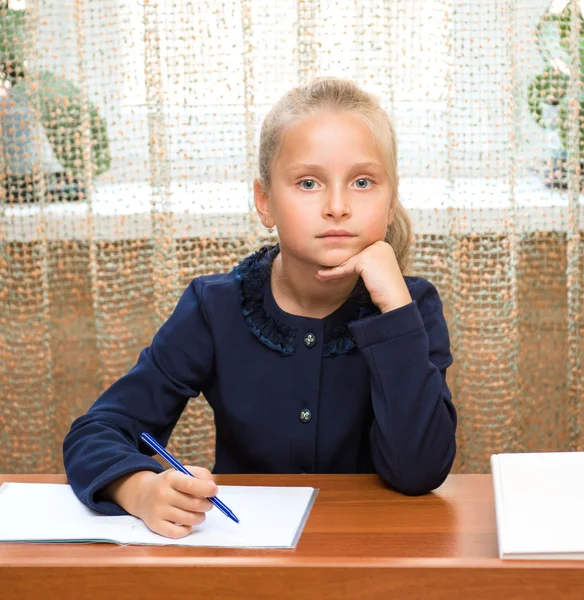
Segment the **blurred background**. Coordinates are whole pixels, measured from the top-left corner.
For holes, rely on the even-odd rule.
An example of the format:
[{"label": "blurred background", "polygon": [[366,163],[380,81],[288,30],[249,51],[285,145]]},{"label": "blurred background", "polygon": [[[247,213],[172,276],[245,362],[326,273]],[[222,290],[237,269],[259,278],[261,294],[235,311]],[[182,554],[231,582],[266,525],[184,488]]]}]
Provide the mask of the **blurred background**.
[{"label": "blurred background", "polygon": [[[85,411],[104,389],[131,367],[194,276],[227,270],[270,239],[252,212],[252,180],[256,176],[259,127],[269,108],[288,88],[322,74],[349,77],[378,96],[394,121],[398,133],[400,196],[414,222],[415,246],[410,272],[434,282],[444,301],[455,361],[447,376],[459,414],[458,451],[454,472],[488,472],[491,452],[583,449],[581,368],[583,256],[580,224],[583,133],[584,30],[580,1],[531,0],[0,0],[0,473],[62,473],[61,443],[73,419]],[[170,442],[187,464],[214,465],[214,426],[211,412],[202,396],[190,402]]]}]

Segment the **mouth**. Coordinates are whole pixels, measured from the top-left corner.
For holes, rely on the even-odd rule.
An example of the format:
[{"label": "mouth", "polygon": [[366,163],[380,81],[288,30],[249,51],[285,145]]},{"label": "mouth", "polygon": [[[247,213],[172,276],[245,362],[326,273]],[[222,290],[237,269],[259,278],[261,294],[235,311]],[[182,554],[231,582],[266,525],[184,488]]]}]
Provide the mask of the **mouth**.
[{"label": "mouth", "polygon": [[343,240],[355,237],[355,235],[345,230],[330,230],[321,235],[317,236],[317,238],[322,239]]}]

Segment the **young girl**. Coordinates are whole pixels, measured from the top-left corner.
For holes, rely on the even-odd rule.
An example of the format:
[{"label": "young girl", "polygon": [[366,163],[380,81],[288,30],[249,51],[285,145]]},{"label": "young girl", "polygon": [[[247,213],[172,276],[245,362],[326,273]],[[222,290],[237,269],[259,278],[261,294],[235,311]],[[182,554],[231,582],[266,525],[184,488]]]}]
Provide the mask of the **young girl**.
[{"label": "young girl", "polygon": [[393,126],[376,99],[348,80],[324,77],[289,91],[272,109],[262,125],[259,156],[260,177],[254,182],[255,206],[264,226],[277,229],[280,244],[263,248],[244,260],[229,273],[195,278],[183,294],[175,310],[129,372],[104,392],[87,413],[75,420],[64,442],[64,462],[70,484],[80,500],[96,511],[112,515],[129,513],[140,517],[152,531],[173,538],[184,537],[205,518],[217,489],[207,469],[188,467],[196,478],[162,468],[138,437],[147,431],[165,445],[189,398],[203,393],[213,410],[216,427],[216,473],[376,473],[394,489],[410,495],[427,493],[443,483],[455,457],[456,415],[444,374],[452,362],[447,328],[437,290],[424,279],[404,276],[410,244],[410,222],[398,198],[396,143]]}]

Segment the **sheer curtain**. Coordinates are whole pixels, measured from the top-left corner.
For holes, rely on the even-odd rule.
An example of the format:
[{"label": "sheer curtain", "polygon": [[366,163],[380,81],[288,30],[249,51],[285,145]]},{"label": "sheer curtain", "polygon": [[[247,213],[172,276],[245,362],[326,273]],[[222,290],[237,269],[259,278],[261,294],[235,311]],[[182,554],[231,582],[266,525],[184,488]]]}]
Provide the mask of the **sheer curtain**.
[{"label": "sheer curtain", "polygon": [[[2,32],[11,27],[23,38],[23,78],[3,86],[0,109],[0,330],[0,471],[9,472],[61,471],[61,442],[72,420],[88,408],[102,390],[130,368],[194,276],[228,269],[268,238],[251,211],[260,122],[270,107],[289,87],[322,74],[349,77],[378,95],[394,120],[398,135],[401,197],[415,224],[415,252],[410,272],[432,280],[445,302],[455,362],[448,377],[459,413],[457,472],[485,472],[491,452],[581,448],[580,302],[581,274],[579,150],[580,4],[540,0],[74,0],[11,2],[4,10]],[[202,397],[190,401],[171,442],[186,462],[212,466],[214,437],[212,415]],[[0,43],[0,64],[10,52]],[[24,26],[14,15],[25,9]]]}]

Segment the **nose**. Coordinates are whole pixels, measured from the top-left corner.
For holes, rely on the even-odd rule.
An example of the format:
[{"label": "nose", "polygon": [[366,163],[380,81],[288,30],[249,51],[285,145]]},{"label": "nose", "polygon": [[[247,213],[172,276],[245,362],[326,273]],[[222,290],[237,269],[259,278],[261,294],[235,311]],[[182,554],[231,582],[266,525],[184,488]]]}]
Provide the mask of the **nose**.
[{"label": "nose", "polygon": [[350,216],[351,212],[349,200],[343,189],[332,188],[327,196],[324,211],[325,216],[329,218],[339,219],[345,217]]}]

